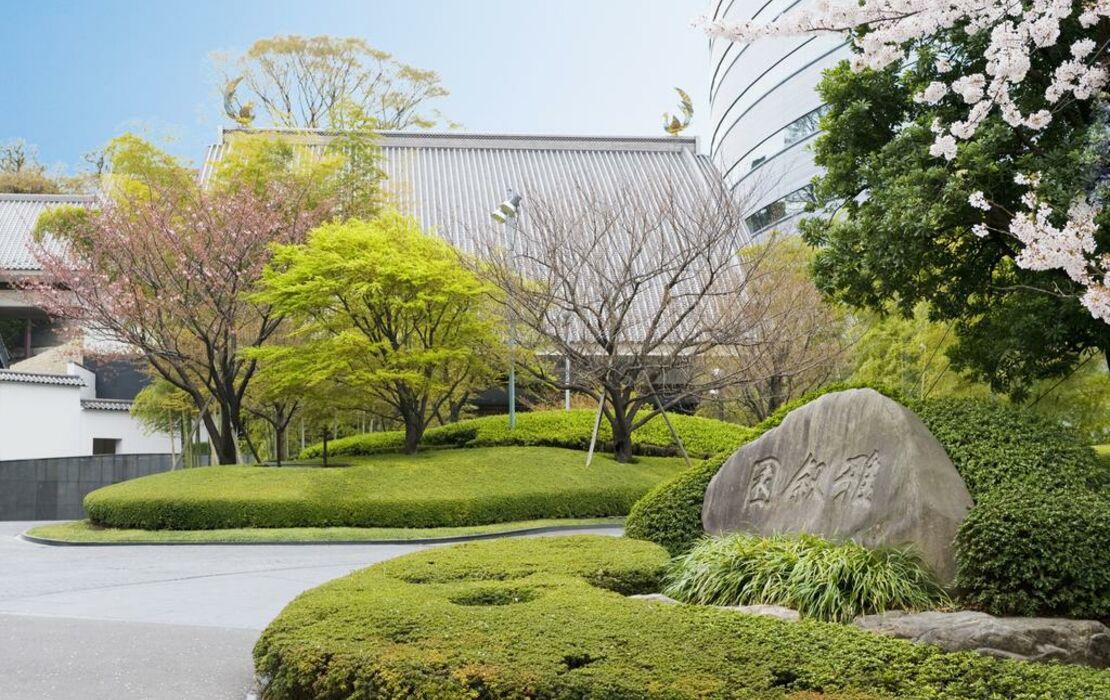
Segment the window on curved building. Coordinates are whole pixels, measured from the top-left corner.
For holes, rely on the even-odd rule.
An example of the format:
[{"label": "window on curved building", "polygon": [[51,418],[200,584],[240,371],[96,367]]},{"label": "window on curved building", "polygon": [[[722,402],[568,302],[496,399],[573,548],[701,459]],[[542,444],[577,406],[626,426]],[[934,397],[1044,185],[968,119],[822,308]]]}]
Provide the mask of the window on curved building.
[{"label": "window on curved building", "polygon": [[750,233],[756,234],[780,221],[805,211],[807,205],[815,201],[812,185],[807,185],[763,207],[744,219]]},{"label": "window on curved building", "polygon": [[804,115],[790,124],[785,129],[784,140],[787,147],[815,133],[819,130],[819,123],[822,116],[828,112],[828,105],[824,105]]},{"label": "window on curved building", "polygon": [[805,139],[819,131],[820,118],[828,111],[828,105],[822,105],[781,128],[747,153],[732,168],[742,167],[742,163],[747,162],[748,171],[753,171],[779,155],[793,145]]}]

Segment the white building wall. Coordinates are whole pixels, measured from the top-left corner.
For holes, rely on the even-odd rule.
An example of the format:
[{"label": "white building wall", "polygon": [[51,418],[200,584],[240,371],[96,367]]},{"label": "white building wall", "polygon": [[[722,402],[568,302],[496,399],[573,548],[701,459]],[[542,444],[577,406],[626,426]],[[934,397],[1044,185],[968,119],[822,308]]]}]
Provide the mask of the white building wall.
[{"label": "white building wall", "polygon": [[12,382],[0,382],[0,460],[77,456],[92,454],[92,442],[86,441],[81,404],[80,387]]},{"label": "white building wall", "polygon": [[[711,40],[710,114],[711,118],[710,153],[729,185],[745,199],[750,230],[756,235],[774,229],[790,229],[807,196],[805,188],[819,171],[808,148],[817,134],[813,129],[815,111],[824,106],[815,89],[823,71],[851,55],[848,47],[838,35],[764,39],[751,44],[740,44],[717,38]],[[752,20],[767,22],[786,12],[804,8],[813,0],[715,0],[712,17],[737,22]]]},{"label": "white building wall", "polygon": [[83,408],[82,428],[85,451],[81,454],[92,454],[93,438],[119,439],[116,454],[138,454],[171,453],[170,435],[162,433],[146,433],[141,424],[126,411]]},{"label": "white building wall", "polygon": [[[81,456],[93,455],[93,438],[118,439],[116,454],[171,453],[171,443],[169,434],[147,433],[139,422],[126,410],[108,410],[83,407],[81,401],[93,397],[88,386],[0,381],[0,461],[7,460]],[[83,378],[91,373],[79,368],[74,374]]]}]

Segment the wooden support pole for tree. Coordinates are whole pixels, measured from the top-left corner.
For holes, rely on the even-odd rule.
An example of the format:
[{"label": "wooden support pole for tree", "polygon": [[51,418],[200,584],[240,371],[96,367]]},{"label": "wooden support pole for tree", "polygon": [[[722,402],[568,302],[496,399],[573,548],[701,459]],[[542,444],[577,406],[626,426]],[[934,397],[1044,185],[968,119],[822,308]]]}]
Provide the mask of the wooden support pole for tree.
[{"label": "wooden support pole for tree", "polygon": [[605,391],[602,390],[594,420],[589,449],[586,461],[587,468],[591,465],[594,453],[601,420],[603,407],[605,398]]},{"label": "wooden support pole for tree", "polygon": [[645,373],[645,377],[648,387],[656,401],[656,404],[671,435],[678,447],[688,469],[692,465],[683,443],[677,432],[673,426],[658,394],[649,376]]}]

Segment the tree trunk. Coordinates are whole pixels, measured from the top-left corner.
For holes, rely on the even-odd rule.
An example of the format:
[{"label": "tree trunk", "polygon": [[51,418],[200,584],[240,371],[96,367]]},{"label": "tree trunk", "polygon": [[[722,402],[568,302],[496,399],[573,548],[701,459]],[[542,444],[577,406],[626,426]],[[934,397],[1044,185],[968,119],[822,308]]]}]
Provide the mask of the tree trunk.
[{"label": "tree trunk", "polygon": [[422,422],[411,416],[405,416],[405,431],[404,454],[415,454],[418,450],[420,441],[424,432]]},{"label": "tree trunk", "polygon": [[626,406],[614,407],[613,417],[610,421],[613,437],[613,443],[614,457],[618,463],[629,463],[632,457],[631,417],[627,415]]},{"label": "tree trunk", "polygon": [[328,431],[326,428],[323,434],[323,443],[322,454],[323,466],[326,467],[328,466]]},{"label": "tree trunk", "polygon": [[204,414],[204,421],[212,449],[216,456],[218,463],[222,465],[237,464],[237,454],[234,431],[226,412],[220,412],[218,428],[210,414]]},{"label": "tree trunk", "polygon": [[778,374],[774,374],[769,378],[768,387],[767,408],[765,418],[773,413],[781,406],[785,403],[784,388],[784,377]]},{"label": "tree trunk", "polygon": [[275,453],[277,465],[281,466],[286,459],[286,439],[287,423],[281,423],[279,419],[279,425],[275,426]]},{"label": "tree trunk", "polygon": [[468,395],[464,395],[461,399],[456,402],[451,403],[449,410],[448,421],[452,423],[460,421],[461,413],[467,402]]}]

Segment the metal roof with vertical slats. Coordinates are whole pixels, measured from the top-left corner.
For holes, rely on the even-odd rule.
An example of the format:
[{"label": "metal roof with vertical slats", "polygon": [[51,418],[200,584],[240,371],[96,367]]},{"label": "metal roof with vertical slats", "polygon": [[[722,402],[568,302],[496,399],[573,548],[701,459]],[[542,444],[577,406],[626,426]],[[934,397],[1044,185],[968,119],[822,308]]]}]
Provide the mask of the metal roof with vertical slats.
[{"label": "metal roof with vertical slats", "polygon": [[[610,137],[409,132],[381,132],[379,141],[386,189],[402,212],[414,216],[425,230],[434,231],[464,252],[475,253],[477,247],[498,242],[476,240],[473,233],[485,231],[496,236],[498,228],[490,225],[490,211],[505,198],[508,187],[522,193],[526,200],[531,196],[554,200],[573,197],[576,190],[614,193],[619,189],[642,184],[667,182],[681,195],[689,196],[721,180],[709,156],[698,154],[696,137]],[[208,179],[237,134],[273,135],[315,152],[324,148],[334,133],[324,130],[244,129],[222,129],[220,143],[210,146],[200,175]]]},{"label": "metal roof with vertical slats", "polygon": [[[696,137],[610,137],[409,132],[381,132],[378,139],[386,193],[399,210],[416,218],[425,230],[436,233],[459,250],[474,256],[503,245],[504,227],[493,223],[489,214],[505,198],[510,187],[525,197],[519,245],[527,247],[528,199],[556,203],[570,215],[587,205],[583,193],[617,199],[631,189],[645,196],[668,194],[695,211],[707,192],[723,188],[721,176],[708,155],[699,154]],[[202,180],[210,178],[239,135],[256,135],[282,139],[294,146],[294,154],[319,156],[336,133],[325,130],[221,128],[220,142],[209,147],[200,175]],[[661,304],[661,288],[643,288],[632,312],[640,321],[650,319]],[[746,230],[736,230],[736,251],[751,241]],[[674,231],[660,230],[660,247],[666,249],[665,237],[680,235]]]},{"label": "metal roof with vertical slats", "polygon": [[80,195],[33,194],[0,194],[0,272],[33,272],[40,269],[31,248],[32,234],[36,221],[41,214],[49,209],[62,204],[89,204],[92,200],[91,196]]}]

